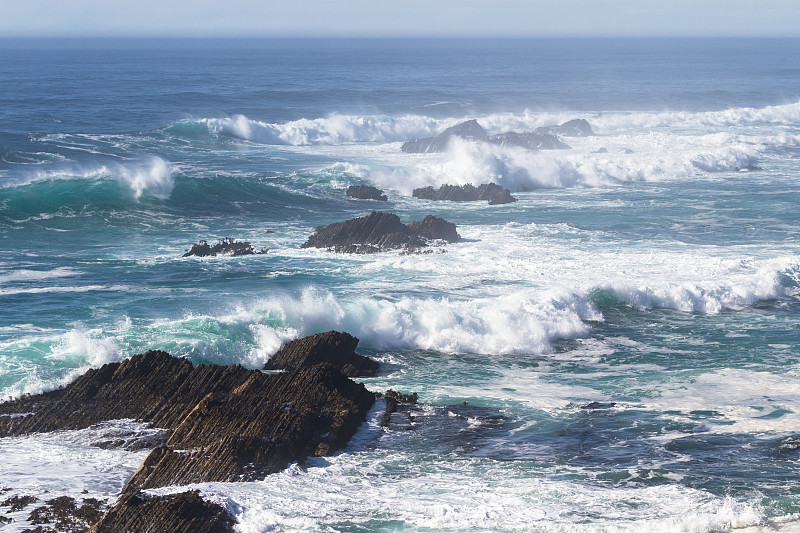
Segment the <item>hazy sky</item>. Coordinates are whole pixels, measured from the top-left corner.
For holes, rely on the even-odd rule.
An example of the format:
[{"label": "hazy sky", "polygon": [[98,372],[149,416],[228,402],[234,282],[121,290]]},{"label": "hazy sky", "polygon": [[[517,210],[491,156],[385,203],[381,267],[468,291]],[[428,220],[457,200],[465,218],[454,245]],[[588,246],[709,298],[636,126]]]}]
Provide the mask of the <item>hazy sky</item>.
[{"label": "hazy sky", "polygon": [[789,36],[800,37],[800,0],[339,0],[4,0],[0,21],[0,37],[37,36],[92,36],[223,37],[320,36],[385,37],[404,36],[489,36],[493,37],[608,36]]}]

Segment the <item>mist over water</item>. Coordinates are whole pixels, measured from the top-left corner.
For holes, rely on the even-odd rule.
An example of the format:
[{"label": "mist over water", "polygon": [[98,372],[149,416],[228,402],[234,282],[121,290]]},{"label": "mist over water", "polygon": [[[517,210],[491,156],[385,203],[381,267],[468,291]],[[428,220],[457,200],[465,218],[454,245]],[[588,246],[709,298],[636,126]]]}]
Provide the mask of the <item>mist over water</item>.
[{"label": "mist over water", "polygon": [[[380,428],[380,404],[345,452],[250,483],[206,484],[196,487],[236,515],[240,531],[706,531],[796,529],[800,498],[797,486],[800,371],[800,170],[800,42],[793,40],[304,41],[148,46],[7,48],[0,69],[0,182],[0,397],[53,390],[88,370],[154,348],[200,363],[237,364],[260,369],[285,341],[330,329],[347,331],[360,339],[359,352],[382,361],[379,375],[363,380],[370,390],[418,392],[422,403],[388,428]],[[0,480],[17,491],[113,497],[141,460],[92,446],[98,434],[140,430],[123,421],[85,433],[0,440],[0,459],[25,476]],[[317,226],[365,215],[374,210],[394,212],[406,223],[433,214],[456,223],[463,240],[426,254],[385,253],[362,256],[299,248]],[[402,153],[402,142],[432,135],[474,118],[492,135],[556,124],[586,118],[596,135],[563,138],[569,149],[532,151],[455,138],[441,154]],[[415,187],[493,182],[511,190],[520,201],[506,205],[420,201],[411,195]],[[244,257],[182,258],[192,243],[225,237],[246,240],[269,253]],[[346,198],[348,185],[377,185],[390,197],[387,203]]]}]

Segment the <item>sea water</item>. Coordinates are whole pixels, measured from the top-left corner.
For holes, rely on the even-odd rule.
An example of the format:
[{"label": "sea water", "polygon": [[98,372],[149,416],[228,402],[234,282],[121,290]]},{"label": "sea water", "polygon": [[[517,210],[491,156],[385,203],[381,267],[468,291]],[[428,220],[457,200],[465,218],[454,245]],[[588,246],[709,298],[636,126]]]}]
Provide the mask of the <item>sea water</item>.
[{"label": "sea water", "polygon": [[[359,337],[359,351],[382,362],[378,376],[362,380],[373,391],[418,392],[421,403],[381,429],[379,403],[346,451],[253,482],[194,485],[236,515],[239,531],[705,531],[798,529],[800,503],[800,40],[426,40],[40,41],[0,41],[0,395],[6,398],[58,388],[89,369],[154,348],[197,362],[260,367],[287,340],[333,328]],[[113,499],[144,453],[96,447],[98,439],[145,430],[128,420],[76,432],[0,440],[0,485],[44,499],[63,494]],[[426,254],[347,255],[299,247],[317,226],[368,214],[372,209],[394,212],[406,223],[431,213],[456,223],[463,240]],[[443,154],[405,154],[400,144],[474,118],[492,134],[560,123],[577,117],[589,120],[596,136],[564,139],[571,149],[535,152],[456,139]],[[493,182],[509,188],[520,201],[505,206],[421,201],[410,196],[414,187]],[[268,254],[239,257],[182,258],[192,243],[224,237],[248,241]],[[377,185],[390,197],[387,203],[348,199],[344,189],[353,184]]]}]

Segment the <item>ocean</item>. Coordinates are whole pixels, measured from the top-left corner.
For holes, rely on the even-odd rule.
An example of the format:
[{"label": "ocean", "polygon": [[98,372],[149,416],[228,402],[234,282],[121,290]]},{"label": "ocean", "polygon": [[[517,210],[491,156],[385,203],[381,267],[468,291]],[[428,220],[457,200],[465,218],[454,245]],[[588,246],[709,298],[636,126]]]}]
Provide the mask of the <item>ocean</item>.
[{"label": "ocean", "polygon": [[[58,389],[89,369],[154,348],[197,362],[260,367],[287,340],[335,328],[359,337],[359,352],[381,361],[379,375],[362,380],[371,391],[418,392],[421,403],[380,428],[380,404],[346,450],[250,483],[211,483],[192,486],[236,515],[239,531],[458,532],[800,531],[800,39],[303,40],[0,40],[0,398]],[[115,497],[147,453],[93,447],[99,436],[145,431],[131,420],[78,431],[0,439],[0,485],[22,494]],[[426,254],[349,255],[299,247],[316,227],[368,214],[373,210],[393,212],[405,223],[432,214],[456,223],[463,240]],[[587,119],[596,136],[563,138],[571,149],[535,151],[456,139],[444,153],[403,154],[401,142],[432,135],[472,118],[493,134],[534,129],[576,118]],[[411,197],[415,187],[492,182],[507,188],[520,200],[512,204],[433,202]],[[238,257],[181,257],[195,242],[226,237],[249,241],[267,254]],[[348,185],[376,185],[390,197],[387,202],[353,200],[344,195]],[[17,512],[3,531],[20,531],[27,512]]]}]

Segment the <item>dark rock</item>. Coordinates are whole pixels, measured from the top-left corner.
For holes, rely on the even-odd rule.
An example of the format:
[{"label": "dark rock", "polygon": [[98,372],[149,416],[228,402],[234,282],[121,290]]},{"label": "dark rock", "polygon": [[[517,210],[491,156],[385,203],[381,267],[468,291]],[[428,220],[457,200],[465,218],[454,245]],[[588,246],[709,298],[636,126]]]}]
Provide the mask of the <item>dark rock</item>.
[{"label": "dark rock", "polygon": [[222,238],[220,242],[214,245],[209,245],[207,241],[201,241],[193,246],[183,257],[195,256],[202,257],[225,255],[238,256],[267,253],[267,249],[263,249],[259,252],[256,252],[251,244],[246,241],[237,241],[231,238]]},{"label": "dark rock", "polygon": [[421,221],[411,223],[409,227],[414,233],[427,240],[443,240],[450,243],[454,243],[460,241],[460,236],[457,232],[456,225],[441,218],[432,215],[428,215]]},{"label": "dark rock", "polygon": [[634,151],[632,149],[628,148],[627,148],[622,152],[625,154],[629,155],[634,154]]},{"label": "dark rock", "polygon": [[374,375],[378,368],[378,363],[372,359],[360,355],[355,352],[359,339],[344,332],[329,331],[325,333],[321,333],[292,341],[283,345],[275,355],[264,366],[264,370],[293,370],[303,367],[309,367],[324,362],[328,362],[348,377],[368,376]]},{"label": "dark rock", "polygon": [[33,525],[38,525],[39,527],[25,531],[33,533],[58,532],[67,531],[77,533],[88,532],[92,526],[100,520],[105,502],[92,498],[83,499],[80,507],[76,500],[66,495],[46,501],[46,505],[38,507],[29,514],[28,521]]},{"label": "dark rock", "polygon": [[10,507],[9,512],[14,512],[19,511],[23,509],[27,506],[38,501],[36,497],[28,495],[18,495],[8,498],[1,503],[0,502],[0,507]]},{"label": "dark rock", "polygon": [[552,134],[548,133],[525,132],[521,133],[517,132],[508,132],[496,135],[487,139],[490,143],[505,147],[510,146],[522,147],[529,150],[568,149],[571,147]]},{"label": "dark rock", "polygon": [[488,201],[489,205],[498,205],[512,203],[516,202],[517,198],[512,196],[509,190],[505,189],[500,190]]},{"label": "dark rock", "polygon": [[[413,249],[426,246],[430,237],[426,237],[415,232],[412,227],[403,224],[395,214],[372,211],[370,215],[324,226],[317,227],[315,233],[303,244],[301,248],[327,248],[337,252],[348,253],[372,253],[394,249]],[[448,242],[457,242],[460,238]]]},{"label": "dark rock", "polygon": [[391,415],[397,411],[399,405],[416,405],[418,401],[418,393],[406,394],[400,393],[388,388],[385,394],[377,394],[377,397],[382,398],[386,400],[386,408],[381,420],[381,427],[388,427],[391,420]]},{"label": "dark rock", "polygon": [[382,190],[372,186],[358,185],[352,185],[347,188],[346,195],[349,197],[357,199],[362,199],[384,201],[389,200]]},{"label": "dark rock", "polygon": [[581,406],[582,409],[596,410],[599,409],[608,409],[613,407],[617,404],[614,402],[600,402],[594,401],[587,404]]},{"label": "dark rock", "polygon": [[283,469],[289,462],[302,461],[309,455],[326,455],[344,446],[366,415],[375,397],[361,385],[351,381],[330,365],[324,363],[282,374],[270,375],[236,366],[192,365],[188,360],[175,358],[164,352],[150,351],[119,363],[111,363],[89,371],[64,389],[0,404],[0,413],[34,413],[29,416],[0,416],[0,437],[60,429],[81,429],[103,420],[133,418],[172,431],[165,445],[153,450],[128,483],[126,491],[197,482],[252,480]]},{"label": "dark rock", "polygon": [[535,129],[533,133],[572,137],[579,137],[594,136],[590,123],[584,119],[573,119],[560,125],[546,126]]},{"label": "dark rock", "polygon": [[235,521],[228,511],[218,504],[201,499],[198,491],[189,491],[172,495],[158,496],[147,496],[141,493],[136,493],[123,496],[112,509],[105,514],[92,531],[94,533],[139,533],[162,532],[221,533],[234,532]]},{"label": "dark rock", "polygon": [[307,456],[325,456],[343,447],[355,432],[374,401],[374,395],[345,376],[331,365],[323,363],[310,368],[302,368],[294,372],[274,375],[244,370],[240,384],[231,391],[210,392],[185,416],[165,445],[152,451],[128,482],[124,492],[142,489],[211,481],[246,481],[259,479],[283,469],[292,462],[303,462]]},{"label": "dark rock", "polygon": [[486,131],[477,121],[473,119],[446,129],[440,134],[436,136],[412,140],[404,143],[401,148],[402,151],[408,153],[423,153],[444,152],[448,147],[449,143],[453,137],[459,137],[468,139],[485,140],[488,138]]},{"label": "dark rock", "polygon": [[515,202],[517,199],[513,197],[508,190],[494,183],[489,183],[476,187],[470,184],[462,185],[442,185],[438,190],[430,186],[413,190],[412,196],[421,199],[440,201],[453,201],[457,202],[474,201],[487,201],[492,205]]}]

